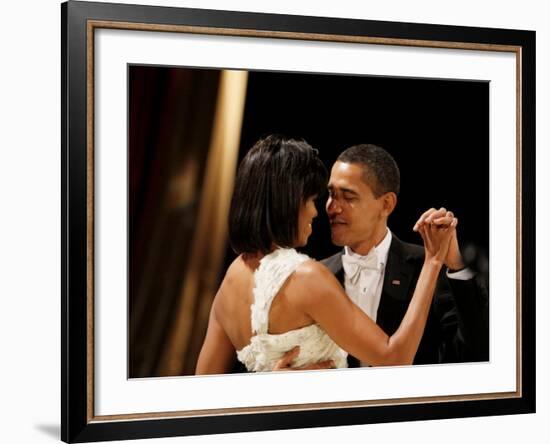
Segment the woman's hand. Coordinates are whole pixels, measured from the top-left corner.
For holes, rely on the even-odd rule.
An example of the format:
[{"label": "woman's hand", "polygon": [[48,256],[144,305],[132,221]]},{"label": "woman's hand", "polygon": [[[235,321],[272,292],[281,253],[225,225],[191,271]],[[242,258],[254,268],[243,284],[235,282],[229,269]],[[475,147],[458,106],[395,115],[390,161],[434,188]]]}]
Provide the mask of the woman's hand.
[{"label": "woman's hand", "polygon": [[425,261],[433,263],[440,266],[445,262],[448,253],[451,240],[456,237],[456,228],[458,221],[450,211],[446,211],[444,216],[434,219],[429,222],[424,222],[416,225],[415,228],[420,234],[424,242],[425,254]]}]

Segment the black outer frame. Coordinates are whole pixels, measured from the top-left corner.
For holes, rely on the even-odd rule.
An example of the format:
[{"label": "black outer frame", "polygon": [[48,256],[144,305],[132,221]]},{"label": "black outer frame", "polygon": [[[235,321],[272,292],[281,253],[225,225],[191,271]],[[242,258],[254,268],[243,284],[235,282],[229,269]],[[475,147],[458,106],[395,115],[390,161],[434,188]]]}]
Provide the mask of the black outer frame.
[{"label": "black outer frame", "polygon": [[[535,31],[526,31],[329,18],[251,13],[150,6],[69,1],[61,5],[62,109],[61,131],[62,147],[61,183],[62,191],[62,273],[61,277],[62,299],[62,324],[61,439],[66,442],[81,442],[130,439],[359,424],[528,413],[535,412],[535,171]],[[86,24],[89,19],[116,21],[323,34],[508,45],[520,46],[522,50],[521,76],[522,80],[521,103],[522,156],[521,161],[522,256],[521,260],[522,276],[521,338],[522,356],[522,396],[517,398],[332,409],[269,413],[255,413],[199,417],[88,423],[86,410],[87,404],[87,183],[86,36]]]}]

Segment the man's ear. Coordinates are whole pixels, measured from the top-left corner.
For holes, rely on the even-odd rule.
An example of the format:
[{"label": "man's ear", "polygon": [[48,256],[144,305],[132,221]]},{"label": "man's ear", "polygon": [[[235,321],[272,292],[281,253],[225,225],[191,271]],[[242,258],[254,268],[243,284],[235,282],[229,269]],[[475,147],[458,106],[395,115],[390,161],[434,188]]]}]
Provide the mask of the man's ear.
[{"label": "man's ear", "polygon": [[387,192],[382,196],[383,210],[385,216],[388,217],[393,211],[397,203],[397,195],[393,192]]}]

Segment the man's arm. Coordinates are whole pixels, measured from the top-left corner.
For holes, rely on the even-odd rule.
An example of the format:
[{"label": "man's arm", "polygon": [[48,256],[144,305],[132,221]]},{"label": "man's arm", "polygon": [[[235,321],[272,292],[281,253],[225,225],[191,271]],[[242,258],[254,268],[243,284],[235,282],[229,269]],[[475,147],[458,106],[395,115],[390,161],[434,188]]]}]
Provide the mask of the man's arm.
[{"label": "man's arm", "polygon": [[[489,360],[489,303],[487,285],[482,278],[467,268],[461,254],[456,233],[454,233],[445,262],[448,270],[447,275],[440,278],[434,301],[434,311],[441,327],[442,337],[439,353],[439,362],[454,362],[485,361]],[[433,208],[423,213],[415,225],[414,231],[424,224],[439,224],[443,217],[454,217],[453,213],[443,208],[437,210]]]},{"label": "man's arm", "polygon": [[331,360],[314,363],[299,367],[293,367],[293,360],[299,356],[300,351],[300,347],[298,345],[292,349],[284,354],[282,358],[278,361],[272,371],[283,371],[306,370],[311,370],[330,369],[335,368],[335,363]]},{"label": "man's arm", "polygon": [[462,361],[489,361],[489,303],[487,287],[478,277],[468,280],[448,279],[456,307],[458,318],[458,327],[465,345],[461,351],[459,348],[459,356]]}]

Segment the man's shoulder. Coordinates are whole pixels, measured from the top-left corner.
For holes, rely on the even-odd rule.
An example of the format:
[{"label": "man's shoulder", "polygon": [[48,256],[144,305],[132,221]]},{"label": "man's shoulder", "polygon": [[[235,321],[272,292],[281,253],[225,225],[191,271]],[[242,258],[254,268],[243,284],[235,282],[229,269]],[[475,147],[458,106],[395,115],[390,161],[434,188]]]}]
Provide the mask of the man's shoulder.
[{"label": "man's shoulder", "polygon": [[392,240],[392,244],[390,248],[390,253],[398,254],[407,260],[418,260],[424,258],[424,247],[420,245],[412,243],[402,241],[394,236]]},{"label": "man's shoulder", "polygon": [[343,249],[341,250],[335,254],[322,260],[321,259],[321,263],[331,270],[334,274],[338,272],[342,267],[342,260],[341,260],[344,250],[343,252]]}]

